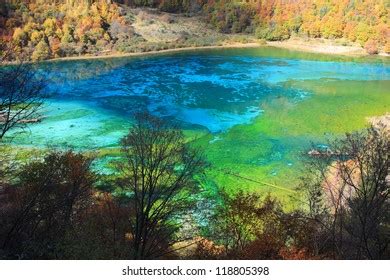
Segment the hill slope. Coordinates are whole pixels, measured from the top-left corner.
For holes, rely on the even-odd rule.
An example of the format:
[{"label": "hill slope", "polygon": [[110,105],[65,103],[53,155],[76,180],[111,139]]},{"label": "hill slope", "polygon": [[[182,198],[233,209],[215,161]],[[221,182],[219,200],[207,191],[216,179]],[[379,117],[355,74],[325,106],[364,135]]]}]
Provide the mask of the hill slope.
[{"label": "hill slope", "polygon": [[[228,40],[251,41],[255,38],[271,41],[279,41],[291,38],[322,38],[336,40],[342,45],[356,44],[364,47],[368,53],[375,54],[381,51],[390,53],[389,1],[383,0],[354,1],[350,0],[254,0],[249,1],[229,0],[125,0],[121,1],[103,0],[65,0],[61,1],[23,0],[7,0],[0,3],[0,37],[4,40],[13,42],[17,47],[16,52],[25,54],[35,60],[42,60],[59,57],[116,53],[140,52],[192,46],[202,46],[219,45]],[[231,34],[242,34],[238,38]]]}]

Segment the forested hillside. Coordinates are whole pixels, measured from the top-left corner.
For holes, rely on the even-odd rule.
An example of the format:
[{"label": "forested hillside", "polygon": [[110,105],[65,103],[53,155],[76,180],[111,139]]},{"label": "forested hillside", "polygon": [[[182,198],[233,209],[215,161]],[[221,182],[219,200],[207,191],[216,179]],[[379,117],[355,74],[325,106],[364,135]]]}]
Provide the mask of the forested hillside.
[{"label": "forested hillside", "polygon": [[[272,41],[288,39],[292,36],[338,39],[344,40],[346,45],[350,42],[357,42],[371,54],[375,54],[381,51],[390,52],[389,2],[385,0],[370,0],[366,1],[348,0],[264,0],[239,1],[231,0],[124,0],[120,1],[104,0],[84,0],[80,1],[70,0],[5,0],[0,3],[0,34],[2,39],[14,42],[18,53],[25,53],[34,60],[42,60],[50,58],[116,51],[127,52],[132,51],[131,47],[145,40],[133,29],[134,15],[128,7],[148,7],[171,13],[182,13],[188,16],[201,15],[218,31],[225,34],[241,33]],[[171,21],[168,17],[167,24]]]},{"label": "forested hillside", "polygon": [[42,60],[54,57],[77,55],[93,52],[95,50],[103,49],[118,36],[128,37],[132,33],[124,27],[127,27],[125,18],[121,16],[121,11],[118,6],[107,1],[38,1],[7,1],[1,8],[2,21],[1,19],[2,33],[3,37],[13,41],[18,48],[19,52],[24,52],[30,55],[33,60]]},{"label": "forested hillside", "polygon": [[267,0],[254,1],[250,4],[243,5],[236,3],[246,1],[210,1],[205,7],[209,19],[221,32],[255,32],[258,37],[270,40],[285,40],[294,34],[316,38],[343,38],[348,41],[354,42],[356,41],[366,48],[371,53],[376,53],[380,47],[385,47],[386,51],[390,52],[389,2],[385,0],[370,0],[366,1],[348,0]]}]

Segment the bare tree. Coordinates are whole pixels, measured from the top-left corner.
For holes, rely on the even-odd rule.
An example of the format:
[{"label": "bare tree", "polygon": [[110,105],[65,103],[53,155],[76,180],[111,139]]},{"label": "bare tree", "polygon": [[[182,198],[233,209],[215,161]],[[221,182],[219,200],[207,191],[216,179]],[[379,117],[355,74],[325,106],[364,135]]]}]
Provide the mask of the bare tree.
[{"label": "bare tree", "polygon": [[356,249],[354,253],[351,257],[359,259],[364,258],[372,259],[383,258],[385,254],[389,254],[389,245],[390,239],[388,234],[388,230],[390,219],[389,206],[390,184],[389,180],[390,170],[390,133],[385,127],[375,128],[372,127],[364,133],[347,134],[349,135],[335,147],[344,155],[348,155],[349,160],[339,159],[338,172],[341,180],[345,185],[342,190],[345,201],[348,220],[344,222],[346,230],[350,237],[351,246]]},{"label": "bare tree", "polygon": [[122,141],[122,145],[125,159],[119,166],[122,176],[120,184],[121,188],[130,195],[130,210],[129,217],[131,225],[131,236],[133,247],[133,258],[138,259],[158,258],[167,254],[172,248],[173,243],[178,241],[175,235],[180,227],[180,218],[191,209],[191,201],[197,188],[196,176],[200,175],[205,167],[205,163],[200,155],[199,151],[191,147],[186,142],[180,129],[147,114],[137,115],[134,126]]},{"label": "bare tree", "polygon": [[221,243],[224,247],[227,255],[232,258],[237,258],[240,253],[255,239],[261,225],[261,219],[259,218],[261,210],[261,205],[260,196],[256,194],[247,194],[241,191],[232,197],[227,194],[224,190],[220,190],[217,197],[222,201],[215,207],[214,214],[210,220],[211,222],[210,229],[212,237]]},{"label": "bare tree", "polygon": [[44,94],[43,94],[47,84],[44,78],[39,77],[33,65],[25,63],[21,60],[11,65],[5,65],[8,60],[13,57],[13,48],[8,46],[6,48],[3,44],[3,51],[0,51],[0,142],[11,129],[20,128],[24,128],[30,123],[40,121],[40,110],[43,103]]},{"label": "bare tree", "polygon": [[389,191],[390,183],[390,132],[384,126],[370,128],[365,131],[347,134],[345,138],[331,142],[328,147],[332,151],[327,157],[314,159],[310,167],[319,177],[311,183],[306,183],[306,189],[311,201],[311,218],[316,220],[321,227],[322,249],[330,250],[334,258],[353,259],[379,259],[388,258],[390,253],[389,243],[390,211]]}]

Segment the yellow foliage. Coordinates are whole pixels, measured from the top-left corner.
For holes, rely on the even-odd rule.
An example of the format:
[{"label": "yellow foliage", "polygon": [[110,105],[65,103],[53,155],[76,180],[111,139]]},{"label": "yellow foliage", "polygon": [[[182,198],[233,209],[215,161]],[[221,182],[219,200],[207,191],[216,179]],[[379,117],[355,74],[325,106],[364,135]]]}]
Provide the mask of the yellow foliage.
[{"label": "yellow foliage", "polygon": [[[373,40],[380,49],[387,45],[390,37],[389,14],[388,0],[368,0],[362,1],[340,0],[288,0],[257,1],[249,3],[261,3],[261,5],[246,5],[247,1],[219,0],[210,0],[205,7],[205,12],[209,13],[210,21],[220,30],[234,32],[243,32],[261,30],[261,37],[270,40],[281,40],[289,38],[293,33],[302,34],[310,37],[341,38],[351,41],[357,41],[364,47],[367,41]],[[65,0],[61,1],[41,0],[24,1],[29,12],[22,10],[19,6],[15,6],[16,11],[7,18],[4,25],[9,30],[13,30],[13,40],[22,49],[30,44],[37,45],[44,39],[48,42],[58,38],[59,44],[65,44],[70,48],[98,50],[104,40],[114,46],[116,40],[110,33],[110,27],[113,22],[127,24],[128,18],[122,16],[118,5],[112,1],[102,0]],[[55,52],[51,51],[50,56]],[[43,23],[42,18],[46,18]]]},{"label": "yellow foliage", "polygon": [[49,18],[45,20],[43,24],[44,31],[46,35],[47,36],[49,37],[54,35],[57,29],[56,23],[56,19],[52,18]]},{"label": "yellow foliage", "polygon": [[35,30],[31,33],[30,40],[34,45],[35,45],[39,43],[43,38],[44,36],[43,32]]},{"label": "yellow foliage", "polygon": [[390,41],[389,43],[388,41],[384,47],[384,52],[388,54],[390,54]]},{"label": "yellow foliage", "polygon": [[41,40],[35,48],[35,49],[31,57],[32,60],[34,61],[38,61],[48,59],[50,56],[50,50],[48,44],[43,40]]},{"label": "yellow foliage", "polygon": [[26,43],[27,38],[27,34],[20,28],[16,28],[14,32],[13,37],[14,42],[18,45],[25,45]]}]

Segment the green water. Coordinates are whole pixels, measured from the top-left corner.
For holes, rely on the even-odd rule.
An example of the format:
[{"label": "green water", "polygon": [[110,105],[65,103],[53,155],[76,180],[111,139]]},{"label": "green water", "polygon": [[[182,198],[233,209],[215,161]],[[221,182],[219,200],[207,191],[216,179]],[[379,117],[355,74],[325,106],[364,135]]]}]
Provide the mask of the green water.
[{"label": "green water", "polygon": [[148,111],[155,115],[179,122],[189,140],[204,147],[206,155],[213,167],[208,173],[210,187],[214,184],[224,187],[233,192],[240,189],[274,193],[282,197],[293,195],[292,189],[297,186],[303,156],[312,142],[322,144],[330,137],[339,136],[346,132],[362,129],[368,124],[367,117],[382,115],[390,111],[390,60],[386,58],[351,58],[310,54],[265,47],[256,49],[216,50],[185,52],[179,54],[159,55],[136,58],[126,58],[46,63],[39,66],[43,73],[50,73],[51,82],[49,90],[52,95],[44,109],[44,122],[30,126],[29,130],[13,139],[15,144],[31,147],[42,147],[51,146],[100,151],[101,167],[117,154],[118,140],[123,136],[131,125],[133,114],[138,111]]}]

